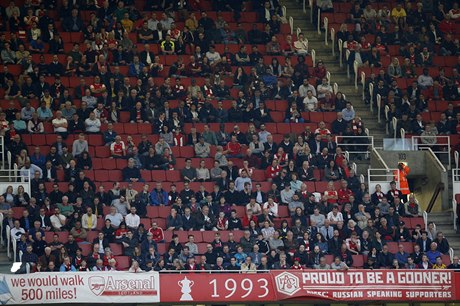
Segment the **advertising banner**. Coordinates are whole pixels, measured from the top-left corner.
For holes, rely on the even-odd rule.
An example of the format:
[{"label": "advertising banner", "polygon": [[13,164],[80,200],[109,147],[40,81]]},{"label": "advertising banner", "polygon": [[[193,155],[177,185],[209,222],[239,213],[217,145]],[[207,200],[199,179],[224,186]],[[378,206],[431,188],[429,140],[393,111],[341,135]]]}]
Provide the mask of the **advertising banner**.
[{"label": "advertising banner", "polygon": [[235,273],[192,273],[175,274],[165,273],[161,275],[161,303],[171,302],[175,303],[180,302],[231,302],[267,301],[276,301],[277,299],[273,286],[272,275],[269,273],[243,273],[239,274]]},{"label": "advertising banner", "polygon": [[347,271],[311,270],[301,272],[281,271],[273,273],[275,286],[279,299],[322,299],[344,301],[397,301],[405,300],[414,301],[418,300],[447,301],[455,299],[455,288],[454,273],[449,270],[351,270]]},{"label": "advertising banner", "polygon": [[348,301],[443,301],[460,301],[460,290],[456,290],[456,284],[460,283],[460,273],[456,273],[451,270],[351,270],[347,271],[315,270],[300,271],[296,270],[278,270],[265,273],[190,272],[174,273],[161,273],[153,272],[139,273],[117,272],[84,272],[40,273],[16,275],[0,275],[0,304],[87,303],[217,303],[244,302],[274,302],[286,300],[305,301],[321,300]]},{"label": "advertising banner", "polygon": [[158,272],[144,273],[108,272],[97,273],[95,272],[83,272],[79,273],[68,272],[56,273],[40,273],[16,275],[0,275],[0,304],[16,304],[69,303],[151,303],[160,302],[160,296],[159,285],[160,280]]}]

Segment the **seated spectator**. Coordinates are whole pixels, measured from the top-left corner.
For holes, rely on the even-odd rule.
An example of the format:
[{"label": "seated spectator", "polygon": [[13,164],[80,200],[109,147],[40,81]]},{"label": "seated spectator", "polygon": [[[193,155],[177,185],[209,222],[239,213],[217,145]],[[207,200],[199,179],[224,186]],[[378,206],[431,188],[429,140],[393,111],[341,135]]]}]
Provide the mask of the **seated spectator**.
[{"label": "seated spectator", "polygon": [[110,145],[111,157],[114,158],[124,158],[126,155],[126,148],[125,143],[121,140],[121,136],[116,136],[115,138],[115,142],[114,142]]},{"label": "seated spectator", "polygon": [[131,183],[137,182],[141,182],[145,181],[142,178],[141,173],[139,169],[135,167],[134,159],[133,158],[129,158],[127,167],[125,167],[122,171],[123,181],[128,182],[133,182]]},{"label": "seated spectator", "polygon": [[96,118],[96,116],[94,112],[91,112],[88,118],[84,121],[85,127],[86,132],[89,133],[94,134],[98,134],[100,133],[101,123],[100,119]]}]

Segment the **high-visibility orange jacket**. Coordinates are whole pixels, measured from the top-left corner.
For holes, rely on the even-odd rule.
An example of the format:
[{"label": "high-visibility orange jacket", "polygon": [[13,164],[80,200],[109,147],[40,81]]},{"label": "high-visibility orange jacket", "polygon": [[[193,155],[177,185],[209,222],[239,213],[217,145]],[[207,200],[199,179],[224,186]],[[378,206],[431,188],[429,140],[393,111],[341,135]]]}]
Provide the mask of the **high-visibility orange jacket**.
[{"label": "high-visibility orange jacket", "polygon": [[410,171],[410,169],[408,166],[404,165],[402,169],[399,172],[399,177],[397,171],[394,171],[394,179],[395,181],[399,181],[400,185],[400,189],[402,194],[405,195],[411,194],[410,193],[407,177]]}]

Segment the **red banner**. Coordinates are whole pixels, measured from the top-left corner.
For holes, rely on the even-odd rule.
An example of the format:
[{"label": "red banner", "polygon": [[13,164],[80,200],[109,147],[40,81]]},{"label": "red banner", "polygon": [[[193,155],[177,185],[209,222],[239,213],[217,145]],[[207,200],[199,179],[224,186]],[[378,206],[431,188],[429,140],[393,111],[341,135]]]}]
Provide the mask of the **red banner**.
[{"label": "red banner", "polygon": [[193,302],[235,302],[266,301],[277,301],[276,291],[273,286],[273,276],[269,273],[244,273],[240,274],[234,273],[194,273],[172,274],[165,273],[160,275],[161,281],[160,292],[162,303],[171,302],[175,303],[192,301]]},{"label": "red banner", "polygon": [[281,271],[273,273],[275,286],[279,300],[290,299],[321,299],[347,301],[381,301],[410,300],[451,301],[455,299],[455,286],[454,273],[449,270],[362,270],[339,271],[313,270],[302,272]]}]

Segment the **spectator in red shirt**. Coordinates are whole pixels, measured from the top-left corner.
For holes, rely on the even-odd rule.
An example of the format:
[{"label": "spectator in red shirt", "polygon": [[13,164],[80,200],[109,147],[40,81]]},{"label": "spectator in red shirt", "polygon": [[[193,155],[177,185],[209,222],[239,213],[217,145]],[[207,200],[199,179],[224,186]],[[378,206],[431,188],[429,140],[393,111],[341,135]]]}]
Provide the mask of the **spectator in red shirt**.
[{"label": "spectator in red shirt", "polygon": [[164,240],[164,236],[163,229],[159,227],[158,226],[156,221],[153,221],[152,223],[152,227],[147,231],[152,234],[152,240],[156,242],[157,243],[163,242]]},{"label": "spectator in red shirt", "polygon": [[272,165],[267,168],[265,172],[267,181],[272,181],[274,178],[278,176],[282,168],[279,165],[279,163],[277,159],[275,159],[272,161]]},{"label": "spectator in red shirt", "polygon": [[233,135],[230,142],[228,142],[227,147],[227,158],[240,158],[242,157],[241,150],[241,145],[237,140],[237,136],[235,135]]},{"label": "spectator in red shirt", "polygon": [[349,201],[350,196],[353,196],[353,192],[348,188],[348,183],[346,180],[342,180],[341,183],[341,187],[338,191],[338,203],[341,205],[343,205],[350,202]]}]

